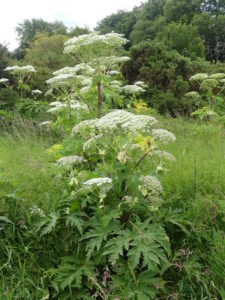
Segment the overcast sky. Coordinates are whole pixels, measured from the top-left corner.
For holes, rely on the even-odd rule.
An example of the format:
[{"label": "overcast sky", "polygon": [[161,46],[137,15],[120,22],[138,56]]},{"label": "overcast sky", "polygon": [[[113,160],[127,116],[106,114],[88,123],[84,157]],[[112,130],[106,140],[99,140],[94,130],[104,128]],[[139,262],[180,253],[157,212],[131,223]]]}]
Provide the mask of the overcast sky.
[{"label": "overcast sky", "polygon": [[71,27],[78,25],[79,26],[88,26],[91,30],[97,23],[97,22],[106,16],[116,12],[116,11],[121,9],[130,10],[135,6],[141,4],[141,2],[145,2],[145,0],[8,0],[1,1],[0,18],[0,43],[7,42],[10,50],[15,49],[18,45],[17,37],[15,31],[16,25],[26,19],[37,18],[41,18],[47,21],[63,21],[66,26]]}]

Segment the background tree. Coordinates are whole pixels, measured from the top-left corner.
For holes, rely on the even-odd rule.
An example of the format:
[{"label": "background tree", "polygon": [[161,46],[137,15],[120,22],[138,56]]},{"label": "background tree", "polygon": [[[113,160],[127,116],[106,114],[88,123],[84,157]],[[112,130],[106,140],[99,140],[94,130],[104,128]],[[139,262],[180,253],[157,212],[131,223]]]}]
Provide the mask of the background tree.
[{"label": "background tree", "polygon": [[[107,17],[100,22],[97,28],[103,33],[111,31],[115,31],[126,34],[124,35],[130,39],[130,46],[146,40],[152,40],[156,38],[156,35],[163,31],[163,28],[171,23],[180,23],[188,25],[191,24],[198,28],[198,32],[203,40],[206,48],[206,59],[212,61],[224,61],[225,51],[225,4],[224,0],[171,0],[149,0],[128,13],[122,11]],[[128,16],[132,17],[132,23],[127,22]],[[187,56],[192,57],[193,53],[188,54]],[[198,56],[202,56],[197,50]],[[193,29],[191,29],[192,35],[194,34]],[[132,26],[127,26],[128,24],[132,24]]]},{"label": "background tree", "polygon": [[215,16],[213,14],[213,16],[207,13],[201,13],[203,14],[195,15],[193,19],[192,24],[198,27],[198,30],[204,41],[206,49],[206,58],[209,60],[217,62],[219,60],[223,62],[225,59],[225,14],[219,14]]},{"label": "background tree", "polygon": [[59,68],[60,68],[66,64],[71,64],[72,62],[69,56],[63,54],[64,44],[67,38],[65,35],[57,34],[50,35],[47,33],[38,33],[33,41],[30,45],[30,47],[26,49],[26,53],[25,60],[36,67],[47,68],[52,72]]},{"label": "background tree", "polygon": [[174,22],[190,23],[192,19],[195,14],[200,12],[201,11],[200,7],[202,0],[192,0],[194,1],[186,0],[178,0],[180,1],[172,0],[167,0],[163,9],[164,9],[164,13],[167,23]]},{"label": "background tree", "polygon": [[187,56],[193,59],[200,57],[204,58],[205,54],[205,47],[202,39],[198,33],[198,28],[194,26],[180,23],[171,23],[163,28],[163,30],[157,35],[157,39],[165,44],[170,50],[175,50],[183,56]]},{"label": "background tree", "polygon": [[130,33],[131,33],[136,22],[138,10],[138,8],[134,8],[132,12],[128,12],[120,10],[115,14],[113,14],[105,18],[99,22],[96,28],[96,30],[100,31],[101,34],[105,34],[113,31],[119,33],[123,33],[127,39],[128,38],[129,38]]},{"label": "background tree", "polygon": [[46,90],[46,85],[45,81],[49,78],[54,71],[61,67],[65,65],[70,65],[73,63],[71,58],[67,55],[63,54],[64,44],[67,38],[67,36],[55,33],[56,34],[51,35],[45,32],[46,33],[37,33],[33,40],[30,44],[30,47],[26,49],[25,62],[34,66],[38,69],[38,74],[33,77],[31,84],[33,88],[39,88],[42,90]]},{"label": "background tree", "polygon": [[135,25],[134,26],[133,30],[130,34],[130,39],[132,44],[136,44],[141,41],[148,39],[152,39],[154,38],[157,31],[164,26],[165,22],[164,23],[163,12],[163,8],[166,2],[166,0],[150,0],[140,6],[139,12],[137,16],[137,21]]},{"label": "background tree", "polygon": [[9,58],[9,52],[7,46],[4,44],[0,44],[0,78],[5,77],[6,73],[5,75],[4,69],[8,66]]},{"label": "background tree", "polygon": [[78,35],[86,34],[90,33],[90,30],[86,27],[83,28],[83,27],[76,26],[76,27],[69,29],[68,34],[69,37],[80,36]]},{"label": "background tree", "polygon": [[26,19],[16,27],[16,31],[18,35],[20,43],[20,44],[18,48],[14,53],[18,60],[24,58],[25,54],[25,49],[29,47],[31,42],[34,40],[36,34],[45,32],[51,34],[49,35],[56,33],[61,34],[65,34],[67,33],[67,29],[65,25],[61,22],[56,21],[52,23],[47,22],[41,19],[34,19],[30,20]]}]

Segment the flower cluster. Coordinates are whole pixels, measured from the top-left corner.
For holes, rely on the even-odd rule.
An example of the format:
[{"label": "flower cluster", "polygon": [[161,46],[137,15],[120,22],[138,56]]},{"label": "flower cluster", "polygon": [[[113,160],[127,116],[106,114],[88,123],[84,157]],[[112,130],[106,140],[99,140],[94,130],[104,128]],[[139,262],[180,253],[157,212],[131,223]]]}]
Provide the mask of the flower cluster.
[{"label": "flower cluster", "polygon": [[169,144],[167,143],[172,142],[176,141],[176,139],[175,135],[171,132],[167,130],[163,129],[153,129],[152,132],[152,136],[154,140],[158,141],[163,144]]},{"label": "flower cluster", "polygon": [[52,86],[63,85],[68,83],[68,80],[71,80],[71,78],[74,78],[74,75],[70,73],[68,74],[60,74],[54,77],[47,80],[46,82],[47,84]]},{"label": "flower cluster", "polygon": [[9,81],[9,79],[5,78],[1,78],[0,81],[0,83],[5,83]]},{"label": "flower cluster", "polygon": [[40,124],[41,128],[43,126],[47,126],[51,124],[53,122],[49,121],[43,121],[45,122],[41,122]]},{"label": "flower cluster", "polygon": [[140,86],[136,84],[132,85],[127,85],[123,87],[123,91],[128,94],[139,94],[145,92],[145,90]]},{"label": "flower cluster", "polygon": [[128,42],[127,39],[124,38],[122,34],[113,33],[109,33],[104,35],[97,34],[96,32],[91,32],[93,33],[81,35],[77,37],[72,38],[65,42],[65,46],[64,53],[70,54],[72,53],[74,54],[80,51],[81,51],[81,49],[85,47],[92,46],[105,45],[109,47],[117,48],[122,46]]},{"label": "flower cluster", "polygon": [[58,112],[68,108],[72,110],[76,110],[78,111],[82,110],[84,111],[88,111],[88,106],[84,103],[82,103],[76,100],[71,100],[66,103],[63,103],[59,101],[56,101],[49,104],[49,105],[53,107],[51,108],[46,112],[51,113]]},{"label": "flower cluster", "polygon": [[185,96],[186,97],[195,99],[200,97],[199,93],[195,91],[193,91],[186,93]]},{"label": "flower cluster", "polygon": [[225,73],[215,73],[217,74],[213,74],[209,76],[210,78],[218,80],[223,79],[225,78]]},{"label": "flower cluster", "polygon": [[101,56],[97,58],[91,60],[92,65],[97,63],[98,65],[101,64],[101,65],[104,69],[108,69],[108,72],[106,72],[110,75],[116,75],[120,73],[118,70],[111,70],[113,69],[117,67],[117,66],[122,64],[130,60],[131,59],[127,56],[117,56],[113,55],[109,56]]},{"label": "flower cluster", "polygon": [[107,177],[102,177],[98,178],[93,178],[83,183],[84,186],[97,186],[99,187],[103,185],[112,185],[112,179]]},{"label": "flower cluster", "polygon": [[196,74],[191,77],[190,76],[190,81],[201,81],[207,79],[209,77],[208,74],[204,73],[200,73]]},{"label": "flower cluster", "polygon": [[83,157],[79,156],[66,156],[68,157],[63,157],[56,161],[58,162],[55,162],[59,165],[63,165],[63,166],[67,165],[71,165],[84,163],[87,162]]},{"label": "flower cluster", "polygon": [[32,93],[35,94],[42,94],[43,92],[38,89],[34,90],[32,90]]},{"label": "flower cluster", "polygon": [[79,74],[80,72],[84,73],[88,75],[92,75],[95,71],[92,67],[85,63],[80,63],[82,64],[79,64],[74,67],[65,67],[61,69],[54,72],[53,75],[57,76],[63,74]]},{"label": "flower cluster", "polygon": [[11,72],[15,74],[19,73],[17,74],[22,73],[32,73],[36,72],[35,68],[33,66],[29,65],[21,67],[20,67],[16,65],[14,66],[10,66],[4,69],[6,71],[7,71]]},{"label": "flower cluster", "polygon": [[170,161],[175,161],[176,159],[171,153],[164,151],[158,150],[154,150],[151,152],[152,156],[157,156],[161,159],[164,159]]},{"label": "flower cluster", "polygon": [[153,117],[145,115],[136,115],[131,113],[124,110],[116,110],[109,113],[100,119],[87,120],[83,121],[74,127],[72,131],[75,134],[81,131],[89,128],[91,129],[95,129],[102,132],[117,129],[121,129],[128,132],[136,132],[141,131],[146,132],[150,131],[151,127],[158,121]]}]

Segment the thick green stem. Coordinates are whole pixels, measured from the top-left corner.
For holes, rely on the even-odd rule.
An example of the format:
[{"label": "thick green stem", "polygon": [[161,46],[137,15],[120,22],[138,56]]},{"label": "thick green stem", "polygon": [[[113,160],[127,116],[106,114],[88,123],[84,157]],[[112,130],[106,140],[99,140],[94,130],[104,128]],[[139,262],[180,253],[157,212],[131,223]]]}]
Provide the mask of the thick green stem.
[{"label": "thick green stem", "polygon": [[102,118],[101,117],[102,102],[101,86],[101,84],[99,81],[97,88],[98,86],[98,119]]}]

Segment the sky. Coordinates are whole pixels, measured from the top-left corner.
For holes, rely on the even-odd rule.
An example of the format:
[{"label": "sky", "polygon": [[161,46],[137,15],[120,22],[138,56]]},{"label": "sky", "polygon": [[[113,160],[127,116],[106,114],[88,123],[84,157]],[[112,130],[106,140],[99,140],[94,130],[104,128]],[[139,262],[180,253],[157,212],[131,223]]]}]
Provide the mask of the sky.
[{"label": "sky", "polygon": [[0,19],[0,43],[6,42],[10,50],[15,49],[18,45],[17,36],[14,28],[25,19],[37,18],[41,18],[47,21],[51,22],[56,20],[61,21],[68,27],[81,26],[86,26],[93,30],[98,21],[99,21],[105,17],[122,9],[125,10],[130,10],[135,6],[140,5],[145,0],[7,0],[5,1],[1,0]]}]

